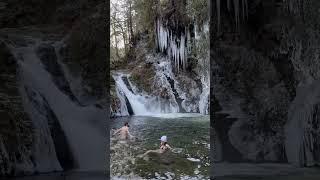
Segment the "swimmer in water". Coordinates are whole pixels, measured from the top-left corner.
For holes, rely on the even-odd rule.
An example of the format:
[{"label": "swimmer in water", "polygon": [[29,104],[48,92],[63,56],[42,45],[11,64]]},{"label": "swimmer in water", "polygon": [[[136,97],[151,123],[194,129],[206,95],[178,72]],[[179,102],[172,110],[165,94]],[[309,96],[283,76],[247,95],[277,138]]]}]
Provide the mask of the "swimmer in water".
[{"label": "swimmer in water", "polygon": [[160,148],[156,150],[149,150],[139,157],[144,157],[150,153],[153,153],[162,154],[170,150],[172,150],[171,146],[167,143],[167,136],[162,136],[160,139],[161,143],[160,141]]},{"label": "swimmer in water", "polygon": [[125,122],[123,127],[120,128],[113,133],[113,135],[119,134],[121,136],[119,136],[121,140],[127,140],[132,138],[135,137],[131,135],[129,131],[129,127],[130,127],[128,123],[129,122]]}]

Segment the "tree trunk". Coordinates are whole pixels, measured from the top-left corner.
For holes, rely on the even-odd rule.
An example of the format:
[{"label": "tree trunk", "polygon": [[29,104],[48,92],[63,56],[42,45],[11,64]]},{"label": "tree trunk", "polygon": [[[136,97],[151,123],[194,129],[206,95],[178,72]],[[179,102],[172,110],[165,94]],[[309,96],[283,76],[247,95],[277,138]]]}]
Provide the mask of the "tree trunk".
[{"label": "tree trunk", "polygon": [[132,34],[130,32],[130,23],[128,19],[127,21],[127,28],[128,26],[127,31],[129,44],[130,43],[132,42]]},{"label": "tree trunk", "polygon": [[130,0],[129,5],[129,26],[131,37],[131,42],[133,39],[132,40],[133,37],[133,30],[132,15],[132,3]]},{"label": "tree trunk", "polygon": [[115,26],[113,22],[112,27],[114,34],[115,46],[116,52],[116,56],[120,59],[121,58],[119,54],[118,43],[117,36],[115,32],[116,32]]},{"label": "tree trunk", "polygon": [[127,52],[127,45],[128,41],[127,40],[126,33],[125,29],[121,26],[121,31],[123,38],[124,43],[125,55]]}]

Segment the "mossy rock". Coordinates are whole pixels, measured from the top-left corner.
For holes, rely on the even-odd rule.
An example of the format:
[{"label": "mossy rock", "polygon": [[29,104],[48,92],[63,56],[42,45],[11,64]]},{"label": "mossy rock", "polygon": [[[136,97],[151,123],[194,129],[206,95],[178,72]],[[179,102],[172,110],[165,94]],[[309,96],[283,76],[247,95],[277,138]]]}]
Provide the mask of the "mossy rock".
[{"label": "mossy rock", "polygon": [[152,94],[153,90],[152,87],[154,79],[155,74],[155,70],[152,64],[143,64],[145,63],[141,64],[134,69],[133,70],[131,75],[129,78],[131,82],[135,84],[140,92],[145,92],[149,94]]}]

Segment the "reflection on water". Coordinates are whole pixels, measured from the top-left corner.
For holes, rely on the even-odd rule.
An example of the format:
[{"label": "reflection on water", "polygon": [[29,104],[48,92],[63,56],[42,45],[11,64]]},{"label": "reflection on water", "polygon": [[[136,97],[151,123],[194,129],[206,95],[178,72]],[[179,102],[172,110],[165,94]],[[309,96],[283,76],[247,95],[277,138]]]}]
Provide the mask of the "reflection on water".
[{"label": "reflection on water", "polygon": [[[146,179],[208,179],[209,173],[209,152],[210,148],[209,143],[209,116],[201,116],[198,114],[175,114],[175,116],[169,115],[155,117],[139,116],[116,118],[111,120],[111,128],[116,129],[122,127],[125,121],[130,123],[130,133],[137,138],[128,142],[118,140],[115,137],[111,137],[111,162],[111,167],[110,167],[112,179],[141,179],[142,177]],[[172,152],[161,156],[152,155],[147,158],[138,158],[138,156],[149,150],[159,149],[159,138],[165,134],[168,138],[168,144],[173,148]]]},{"label": "reflection on water", "polygon": [[221,177],[217,178],[217,179],[222,180],[318,180],[320,179],[320,175],[313,175],[302,174],[298,175],[291,175],[283,176],[285,175],[279,176],[239,176]]}]

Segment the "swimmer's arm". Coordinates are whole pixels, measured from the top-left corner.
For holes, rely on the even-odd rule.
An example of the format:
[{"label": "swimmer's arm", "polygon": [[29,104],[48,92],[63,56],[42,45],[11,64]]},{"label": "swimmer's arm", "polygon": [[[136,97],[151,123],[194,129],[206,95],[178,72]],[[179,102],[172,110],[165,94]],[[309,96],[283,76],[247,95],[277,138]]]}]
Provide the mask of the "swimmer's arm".
[{"label": "swimmer's arm", "polygon": [[119,129],[115,130],[116,131],[112,134],[114,135],[118,133],[121,129],[120,127]]},{"label": "swimmer's arm", "polygon": [[127,132],[130,138],[134,138],[134,136],[130,134],[129,130],[127,130]]},{"label": "swimmer's arm", "polygon": [[172,147],[171,146],[167,144],[166,146],[171,150],[172,150]]}]

